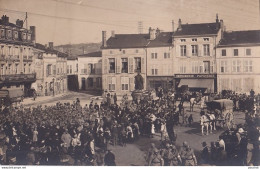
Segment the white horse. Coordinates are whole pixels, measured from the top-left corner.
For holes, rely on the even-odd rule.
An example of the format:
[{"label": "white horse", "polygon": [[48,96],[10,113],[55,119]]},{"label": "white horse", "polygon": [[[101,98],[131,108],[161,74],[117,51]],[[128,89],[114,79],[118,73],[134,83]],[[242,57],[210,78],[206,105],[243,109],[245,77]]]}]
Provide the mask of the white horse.
[{"label": "white horse", "polygon": [[210,126],[210,133],[212,133],[213,128],[214,130],[216,129],[215,125],[216,124],[212,122],[216,119],[215,118],[214,114],[209,114],[207,115],[202,115],[200,119],[201,131],[202,135],[204,135],[204,126],[206,129],[206,133],[207,131],[206,135],[208,135],[208,132]]}]

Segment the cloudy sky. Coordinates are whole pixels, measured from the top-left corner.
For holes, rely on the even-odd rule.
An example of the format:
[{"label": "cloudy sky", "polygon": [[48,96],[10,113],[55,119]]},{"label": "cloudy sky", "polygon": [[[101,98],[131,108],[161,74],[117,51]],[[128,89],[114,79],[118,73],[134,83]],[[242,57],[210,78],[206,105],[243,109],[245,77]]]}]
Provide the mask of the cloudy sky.
[{"label": "cloudy sky", "polygon": [[183,23],[194,23],[215,22],[217,12],[219,16],[219,19],[223,19],[227,30],[245,30],[260,29],[259,0],[127,0],[39,0],[0,0],[0,15],[5,14],[9,16],[12,23],[17,19],[25,19],[25,12],[28,12],[28,26],[32,25],[36,26],[36,42],[46,44],[52,41],[56,45],[72,43],[101,42],[101,31],[106,30],[109,38],[112,29],[117,33],[123,34],[130,33],[138,33],[138,21],[142,21],[143,25],[143,33],[148,33],[148,27],[159,28],[165,31],[172,31],[172,20],[174,20],[175,28],[177,27],[178,19],[181,18]]}]

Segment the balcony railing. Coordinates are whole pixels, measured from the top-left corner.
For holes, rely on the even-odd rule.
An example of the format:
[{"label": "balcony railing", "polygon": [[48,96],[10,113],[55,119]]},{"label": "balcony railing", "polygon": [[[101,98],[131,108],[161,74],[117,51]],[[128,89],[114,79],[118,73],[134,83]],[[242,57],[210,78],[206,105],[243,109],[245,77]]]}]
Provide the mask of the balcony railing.
[{"label": "balcony railing", "polygon": [[11,83],[24,82],[32,82],[36,81],[36,73],[32,73],[34,74],[22,74],[6,75],[0,75],[0,81],[5,82],[3,83],[13,82]]}]

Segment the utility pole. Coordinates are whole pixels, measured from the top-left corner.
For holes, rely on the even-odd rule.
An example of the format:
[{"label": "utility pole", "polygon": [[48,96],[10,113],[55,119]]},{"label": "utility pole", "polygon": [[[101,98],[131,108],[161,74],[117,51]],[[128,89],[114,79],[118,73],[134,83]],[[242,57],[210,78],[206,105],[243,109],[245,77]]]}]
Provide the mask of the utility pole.
[{"label": "utility pole", "polygon": [[138,21],[138,33],[141,34],[143,33],[143,22],[142,21]]},{"label": "utility pole", "polygon": [[27,22],[28,16],[26,11],[26,16],[24,22],[26,22],[26,29],[28,29],[28,20]]}]

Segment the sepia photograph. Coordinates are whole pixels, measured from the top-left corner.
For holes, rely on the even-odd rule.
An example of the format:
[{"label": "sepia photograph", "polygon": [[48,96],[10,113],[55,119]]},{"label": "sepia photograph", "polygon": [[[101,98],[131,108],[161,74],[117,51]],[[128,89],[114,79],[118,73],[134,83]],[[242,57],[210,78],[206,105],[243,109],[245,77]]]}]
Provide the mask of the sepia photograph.
[{"label": "sepia photograph", "polygon": [[83,0],[0,0],[0,169],[21,169],[41,167],[120,166],[142,167],[157,166],[215,166],[220,167],[235,166],[254,169],[258,169],[260,164],[259,144],[260,140],[260,0]]}]

